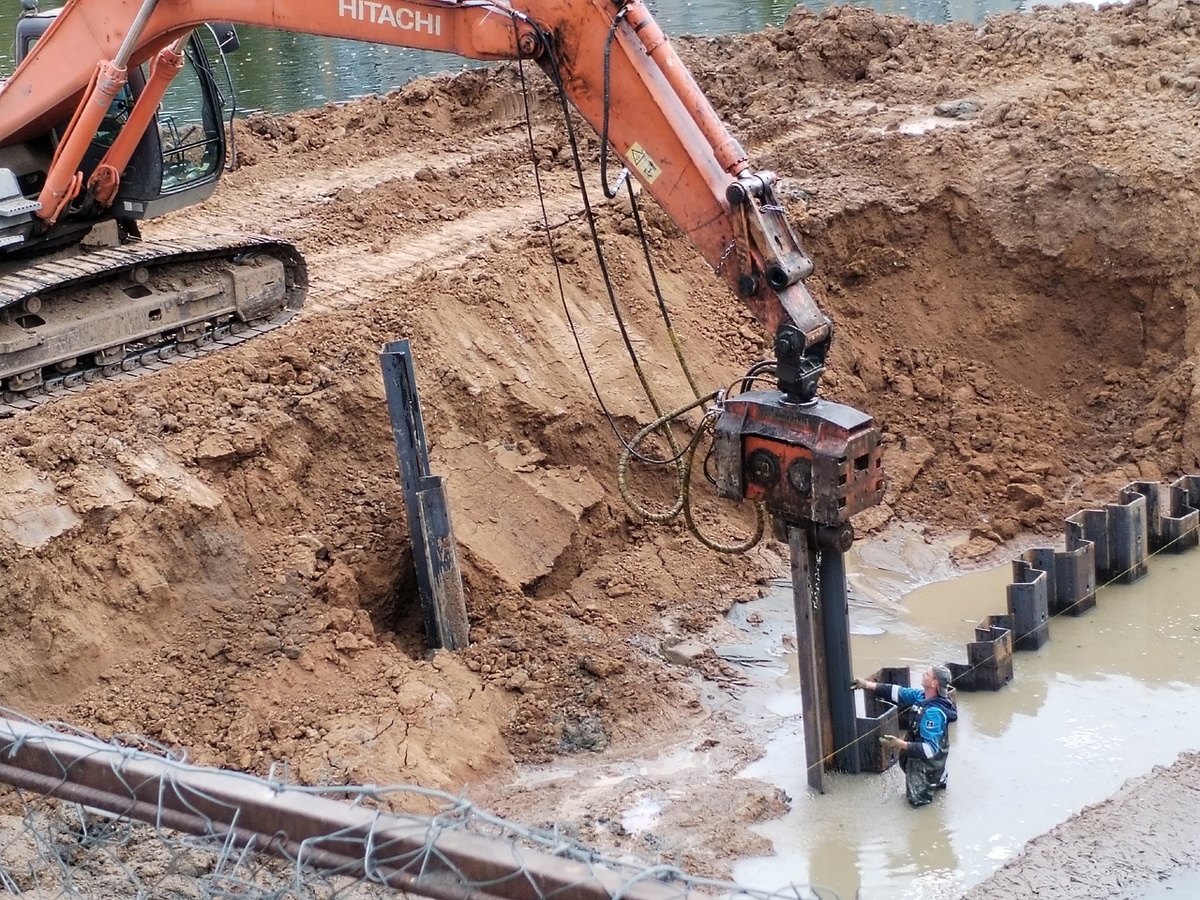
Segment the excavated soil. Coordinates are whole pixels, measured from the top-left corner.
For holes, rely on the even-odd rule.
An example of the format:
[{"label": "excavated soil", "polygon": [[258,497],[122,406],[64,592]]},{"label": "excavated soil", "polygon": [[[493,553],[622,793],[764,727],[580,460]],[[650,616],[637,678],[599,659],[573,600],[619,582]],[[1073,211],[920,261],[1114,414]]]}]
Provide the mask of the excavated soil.
[{"label": "excavated soil", "polygon": [[[646,525],[625,509],[616,487],[617,431],[627,437],[655,417],[627,357],[595,258],[563,124],[544,76],[527,72],[542,196],[532,175],[518,71],[506,67],[414,82],[385,97],[237,125],[238,166],[208,203],[147,227],[152,238],[208,231],[262,231],[296,241],[312,268],[307,310],[286,328],[214,356],[128,382],[101,385],[1,424],[0,699],[24,713],[189,748],[193,760],[263,773],[281,761],[300,782],[405,782],[470,794],[529,822],[555,817],[534,787],[508,798],[498,791],[519,761],[631,752],[689,739],[712,755],[711,771],[733,773],[760,752],[755,740],[704,713],[700,691],[731,687],[736,675],[709,652],[688,668],[663,657],[663,643],[707,635],[728,608],[786,570],[785,548],[769,541],[745,556],[716,556],[677,525]],[[783,26],[745,37],[677,41],[702,86],[760,167],[782,173],[781,194],[818,267],[809,284],[838,327],[824,395],[872,412],[884,429],[890,480],[886,503],[856,523],[867,534],[893,519],[925,525],[931,538],[966,529],[956,555],[963,565],[992,560],[1018,535],[1059,533],[1063,517],[1136,479],[1166,480],[1200,466],[1195,160],[1200,156],[1199,6],[1166,0],[1111,8],[1069,7],[941,27],[849,8],[794,13]],[[467,590],[472,646],[427,657],[378,356],[382,343],[411,339],[434,472],[447,478]],[[689,364],[705,389],[728,385],[765,353],[757,326],[667,218],[648,202],[642,207],[659,282]],[[628,201],[598,201],[595,135],[582,138],[588,188],[622,317],[662,407],[691,397],[655,305]],[[720,876],[737,857],[764,850],[745,824],[781,811],[782,798],[754,780],[715,778],[686,787],[697,799],[679,829],[677,863]],[[1200,764],[1185,756],[1169,778],[1187,789],[1142,796],[1165,820],[1200,783]],[[725,541],[753,526],[747,512],[700,501],[700,525]],[[1017,884],[1064,875],[1060,856],[1035,851],[1005,868]],[[1045,841],[1091,840],[1135,815],[1081,817]],[[654,503],[669,502],[670,484],[640,472],[635,486]],[[1189,862],[1183,850],[1158,855],[1148,878]],[[974,897],[1048,895],[981,886]],[[556,245],[547,252],[543,203]],[[1121,842],[1092,840],[1099,856]]]}]

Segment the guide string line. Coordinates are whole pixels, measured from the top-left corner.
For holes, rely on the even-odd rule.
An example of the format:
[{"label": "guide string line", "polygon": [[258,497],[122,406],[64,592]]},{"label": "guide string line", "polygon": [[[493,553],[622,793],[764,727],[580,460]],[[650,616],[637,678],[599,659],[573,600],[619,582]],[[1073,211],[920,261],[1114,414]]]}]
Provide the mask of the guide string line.
[{"label": "guide string line", "polygon": [[[1102,590],[1120,582],[1140,565],[1160,554],[1167,551],[1174,545],[1196,532],[1198,528],[1193,528],[1170,540],[1157,550],[1153,551],[1137,563],[1116,574],[1103,584],[1097,585],[1094,593],[1098,594]],[[867,738],[876,739],[878,729],[873,729],[865,734],[860,736],[835,749],[816,763],[806,767],[806,773],[820,765],[824,769],[838,754],[849,750]],[[1068,613],[1086,598],[1082,598],[1079,601],[1049,616],[1048,622]],[[975,672],[979,665],[964,669],[963,675]]]}]

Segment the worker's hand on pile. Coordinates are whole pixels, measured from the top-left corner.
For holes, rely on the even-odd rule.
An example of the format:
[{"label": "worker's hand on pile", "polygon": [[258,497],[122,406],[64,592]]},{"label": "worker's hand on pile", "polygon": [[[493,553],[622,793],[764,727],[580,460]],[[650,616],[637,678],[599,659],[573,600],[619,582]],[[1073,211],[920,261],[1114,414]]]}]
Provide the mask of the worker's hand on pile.
[{"label": "worker's hand on pile", "polygon": [[855,678],[850,682],[850,688],[853,690],[867,690],[867,682],[865,679]]},{"label": "worker's hand on pile", "polygon": [[900,739],[898,736],[887,734],[889,735],[884,735],[879,738],[879,743],[884,750],[898,751],[900,748]]}]

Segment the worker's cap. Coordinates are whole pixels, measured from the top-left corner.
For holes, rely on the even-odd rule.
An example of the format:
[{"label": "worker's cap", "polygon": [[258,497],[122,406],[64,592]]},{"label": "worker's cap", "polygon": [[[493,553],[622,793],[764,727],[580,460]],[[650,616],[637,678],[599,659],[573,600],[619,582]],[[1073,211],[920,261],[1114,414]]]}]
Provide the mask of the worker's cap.
[{"label": "worker's cap", "polygon": [[948,666],[944,665],[935,665],[931,667],[931,671],[938,684],[938,695],[944,697],[948,696],[948,692],[952,681],[952,675]]}]

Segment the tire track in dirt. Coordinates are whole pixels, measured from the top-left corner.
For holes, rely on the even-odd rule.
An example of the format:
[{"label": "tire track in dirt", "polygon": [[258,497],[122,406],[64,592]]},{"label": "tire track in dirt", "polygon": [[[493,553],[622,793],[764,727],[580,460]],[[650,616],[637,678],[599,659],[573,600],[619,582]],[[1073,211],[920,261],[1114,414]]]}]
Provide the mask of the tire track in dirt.
[{"label": "tire track in dirt", "polygon": [[[450,223],[441,228],[408,238],[398,248],[379,251],[364,243],[340,246],[307,255],[312,279],[306,309],[315,312],[337,309],[351,309],[364,302],[377,302],[381,290],[411,274],[413,270],[436,262],[438,268],[451,268],[476,255],[488,254],[487,238],[509,235],[543,225],[542,204],[536,196],[500,209],[489,209]],[[584,210],[577,196],[552,194],[544,201],[551,228]]]},{"label": "tire track in dirt", "polygon": [[[380,291],[412,274],[412,270],[434,263],[440,268],[457,266],[485,247],[487,238],[509,235],[532,228],[543,228],[543,203],[552,228],[584,212],[573,170],[541,171],[543,195],[540,199],[532,175],[526,183],[531,193],[510,195],[508,204],[491,206],[432,229],[414,232],[411,222],[397,228],[408,233],[402,246],[381,250],[347,230],[345,242],[309,248],[306,236],[313,219],[313,208],[329,203],[332,196],[346,189],[365,192],[397,180],[412,179],[423,169],[445,175],[466,166],[481,172],[506,171],[513,155],[528,144],[524,129],[504,134],[483,136],[466,150],[444,150],[435,156],[407,151],[329,170],[296,172],[296,181],[274,178],[261,185],[238,184],[231,190],[228,182],[200,208],[154,223],[154,237],[164,240],[200,232],[223,233],[235,222],[272,222],[274,232],[300,244],[310,268],[310,289],[304,312],[351,309],[364,302],[378,302]],[[592,199],[592,208],[600,208],[609,201]],[[549,133],[549,129],[537,128],[534,139]]]},{"label": "tire track in dirt", "polygon": [[329,169],[322,169],[300,157],[288,161],[282,176],[272,173],[268,179],[258,179],[254,166],[227,174],[212,198],[199,205],[155,221],[152,226],[166,236],[195,233],[200,226],[226,231],[233,222],[269,222],[283,228],[291,221],[308,219],[311,204],[319,204],[342,189],[370,190],[390,181],[414,178],[423,168],[444,174],[463,166],[486,168],[495,164],[486,161],[492,157],[509,157],[528,144],[527,134],[522,130],[500,135],[487,135],[471,143],[468,150],[441,149],[435,156],[419,150],[399,152]]},{"label": "tire track in dirt", "polygon": [[[504,236],[543,226],[542,200],[534,196],[500,208],[489,208],[431,230],[408,236],[398,248],[383,250],[373,249],[369,242],[361,240],[304,253],[310,272],[310,289],[303,311],[312,312],[353,308],[363,302],[378,300],[380,290],[400,281],[418,268],[435,263],[440,269],[461,264],[486,245],[487,238]],[[561,192],[549,192],[545,199],[545,210],[552,228],[583,212],[584,207],[578,196]],[[593,209],[601,206],[593,200]]]}]

